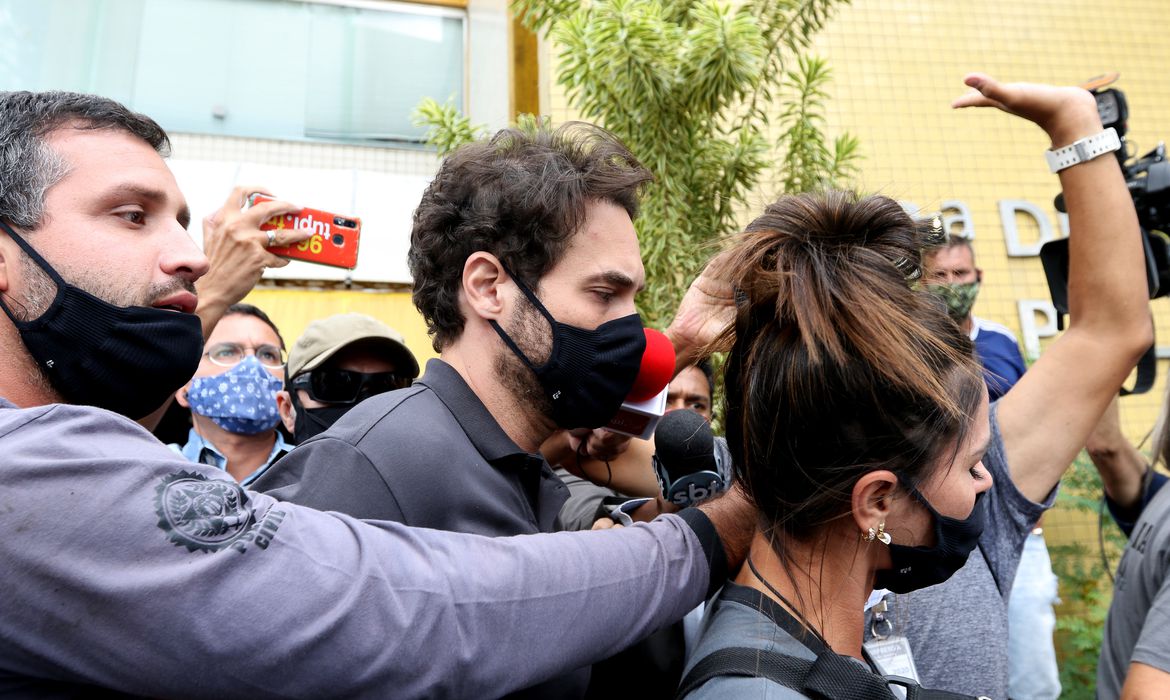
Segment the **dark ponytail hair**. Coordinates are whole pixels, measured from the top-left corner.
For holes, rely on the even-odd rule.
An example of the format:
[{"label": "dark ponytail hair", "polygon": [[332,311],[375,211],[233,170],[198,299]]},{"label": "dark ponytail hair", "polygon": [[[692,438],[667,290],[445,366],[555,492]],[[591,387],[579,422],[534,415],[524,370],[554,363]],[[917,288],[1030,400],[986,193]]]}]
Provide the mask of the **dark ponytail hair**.
[{"label": "dark ponytail hair", "polygon": [[717,274],[732,281],[739,298],[732,350],[726,368],[726,427],[737,476],[759,509],[762,525],[782,557],[785,539],[809,540],[824,525],[851,512],[852,487],[865,472],[886,468],[915,484],[923,481],[947,447],[962,440],[985,391],[971,344],[934,297],[911,286],[920,273],[924,231],[890,198],[833,191],[782,197],[751,223],[730,253],[719,260]]}]

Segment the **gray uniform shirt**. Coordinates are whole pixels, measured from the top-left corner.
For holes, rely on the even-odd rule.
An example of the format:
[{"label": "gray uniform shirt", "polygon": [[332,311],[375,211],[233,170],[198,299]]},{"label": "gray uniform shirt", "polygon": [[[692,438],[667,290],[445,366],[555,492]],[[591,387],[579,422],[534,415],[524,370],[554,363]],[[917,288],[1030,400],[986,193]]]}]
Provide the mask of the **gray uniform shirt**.
[{"label": "gray uniform shirt", "polygon": [[718,546],[708,521],[696,512],[618,531],[497,538],[415,529],[392,523],[365,523],[340,514],[318,512],[245,490],[217,469],[184,461],[129,419],[100,409],[59,405],[20,409],[0,398],[0,592],[0,696],[76,696],[85,683],[150,697],[266,697],[492,698],[592,662],[678,618],[703,599]]},{"label": "gray uniform shirt", "polygon": [[1119,697],[1130,663],[1136,661],[1170,673],[1170,487],[1163,487],[1142,512],[1120,562],[1115,580],[1114,595],[1104,629],[1097,679],[1098,698],[1109,700]]},{"label": "gray uniform shirt", "polygon": [[994,479],[994,484],[985,497],[987,508],[985,528],[977,548],[962,568],[943,584],[892,597],[889,614],[895,631],[908,637],[922,686],[1002,700],[1007,698],[1008,668],[1007,635],[1007,600],[1026,538],[1036,522],[1055,499],[1055,488],[1042,505],[1034,503],[1022,495],[1011,480],[998,422],[998,404],[992,404],[990,416],[991,440],[983,463]]}]

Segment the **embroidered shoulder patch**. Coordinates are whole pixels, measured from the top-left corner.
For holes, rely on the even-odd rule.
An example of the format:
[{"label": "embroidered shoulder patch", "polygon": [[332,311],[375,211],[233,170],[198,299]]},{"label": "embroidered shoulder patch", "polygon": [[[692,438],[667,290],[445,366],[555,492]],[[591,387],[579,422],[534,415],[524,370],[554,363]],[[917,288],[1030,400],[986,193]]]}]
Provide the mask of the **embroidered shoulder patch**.
[{"label": "embroidered shoulder patch", "polygon": [[163,478],[156,491],[156,512],[159,518],[158,525],[176,546],[184,546],[190,551],[214,552],[229,547],[255,525],[255,515],[245,491],[236,483],[224,480],[211,480],[202,474],[182,471]]}]

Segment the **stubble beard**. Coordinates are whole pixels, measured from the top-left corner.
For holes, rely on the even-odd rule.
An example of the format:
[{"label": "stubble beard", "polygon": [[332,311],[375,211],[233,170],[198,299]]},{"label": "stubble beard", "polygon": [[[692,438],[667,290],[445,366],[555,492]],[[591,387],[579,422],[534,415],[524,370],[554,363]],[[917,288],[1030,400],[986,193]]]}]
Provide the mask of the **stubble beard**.
[{"label": "stubble beard", "polygon": [[[20,256],[24,290],[21,294],[5,295],[5,302],[16,319],[23,322],[33,321],[43,316],[51,307],[58,294],[58,286],[38,263],[21,250]],[[146,299],[137,298],[137,294],[113,279],[78,279],[74,284],[79,288],[102,300],[119,307],[140,306],[150,306],[153,301],[163,298],[180,290],[194,291],[194,283],[181,278],[162,285],[152,285],[145,294]],[[45,371],[22,344],[21,349],[26,355],[33,370],[26,378],[29,384],[39,390],[57,397],[62,402],[61,394],[52,385]]]},{"label": "stubble beard", "polygon": [[[514,399],[520,410],[529,415],[535,413],[552,422],[552,403],[542,388],[535,374],[507,345],[502,343],[503,347],[497,353],[494,364],[496,373],[504,387]],[[530,361],[537,367],[547,361],[551,353],[552,345],[551,329],[548,322],[527,299],[523,299],[506,326],[501,323],[502,328]]]}]

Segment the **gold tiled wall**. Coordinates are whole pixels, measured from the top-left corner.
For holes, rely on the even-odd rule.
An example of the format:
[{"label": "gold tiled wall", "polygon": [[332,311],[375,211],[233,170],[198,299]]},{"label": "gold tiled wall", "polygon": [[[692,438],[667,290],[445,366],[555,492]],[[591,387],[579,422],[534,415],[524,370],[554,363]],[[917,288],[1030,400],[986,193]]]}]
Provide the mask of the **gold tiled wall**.
[{"label": "gold tiled wall", "polygon": [[437,356],[430,343],[424,321],[413,305],[409,291],[373,290],[331,290],[327,291],[281,287],[267,287],[253,290],[244,300],[263,309],[280,329],[286,343],[290,347],[302,333],[309,322],[335,314],[354,312],[363,313],[377,318],[401,333],[422,368],[427,359]]},{"label": "gold tiled wall", "polygon": [[[963,74],[976,69],[1003,79],[1075,84],[1105,72],[1120,71],[1118,86],[1129,98],[1131,148],[1142,154],[1170,135],[1170,46],[1162,29],[1170,25],[1170,3],[1165,0],[1119,0],[1115,2],[1050,0],[860,0],[840,8],[816,41],[814,51],[829,60],[834,77],[828,88],[828,131],[834,135],[846,129],[860,138],[863,159],[857,187],[934,209],[946,200],[960,200],[969,207],[974,227],[976,252],[985,283],[974,313],[1020,332],[1018,299],[1050,299],[1039,258],[1008,258],[998,208],[1000,199],[1023,199],[1040,207],[1059,232],[1053,201],[1059,180],[1048,172],[1043,156],[1048,141],[1038,127],[990,110],[951,110],[950,101],[964,91]],[[1123,422],[1131,438],[1140,439],[1154,422],[1169,368],[1163,360],[1154,392],[1122,401]],[[577,117],[554,80],[556,52],[546,44],[542,57],[542,111],[558,121]],[[1153,302],[1159,337],[1170,346],[1170,299]],[[756,192],[744,220],[777,193],[779,178],[772,177]],[[1035,241],[1036,229],[1021,219],[1021,238]]]}]

